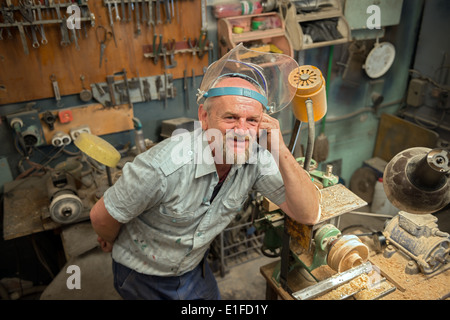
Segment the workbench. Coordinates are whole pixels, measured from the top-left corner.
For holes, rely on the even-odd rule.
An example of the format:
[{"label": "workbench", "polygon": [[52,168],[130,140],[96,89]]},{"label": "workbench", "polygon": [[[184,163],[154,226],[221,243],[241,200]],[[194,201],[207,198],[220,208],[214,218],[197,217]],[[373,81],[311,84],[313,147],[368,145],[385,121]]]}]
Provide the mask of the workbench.
[{"label": "workbench", "polygon": [[[46,182],[49,178],[49,172],[41,176],[33,176],[10,182],[4,184],[4,211],[3,236],[5,240],[13,239],[37,233],[60,228],[62,225],[53,221],[50,216],[49,211],[50,200],[47,193]],[[106,190],[107,186],[107,179],[106,174],[94,174],[94,182],[88,186],[83,185],[76,191],[83,204],[83,210],[78,221],[84,221],[89,219],[89,214],[90,210],[97,200],[102,191]]]},{"label": "workbench", "polygon": [[[383,257],[383,253],[378,253],[372,252],[369,261],[380,278],[386,278],[385,282],[390,286],[395,288],[395,290],[391,290],[385,295],[379,298],[381,300],[440,300],[449,299],[450,293],[450,265],[444,266],[429,276],[421,273],[415,274],[406,274],[404,271],[405,260],[400,253],[396,253],[389,259]],[[281,260],[277,260],[261,267],[260,272],[266,281],[266,300],[296,300],[290,293],[282,288],[280,284],[275,281],[272,276],[280,261]],[[293,269],[288,275],[288,284],[289,288],[292,292],[296,292],[318,283],[305,270]],[[324,280],[337,274],[327,266],[322,266],[312,271],[313,275],[320,281]],[[348,299],[365,300],[365,295],[359,294]]]}]

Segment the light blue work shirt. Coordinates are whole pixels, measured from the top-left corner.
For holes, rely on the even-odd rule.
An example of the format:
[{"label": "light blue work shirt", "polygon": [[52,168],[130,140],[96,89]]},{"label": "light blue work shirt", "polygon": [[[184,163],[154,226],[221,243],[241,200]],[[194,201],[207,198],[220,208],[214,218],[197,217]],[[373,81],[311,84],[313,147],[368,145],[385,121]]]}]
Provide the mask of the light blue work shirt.
[{"label": "light blue work shirt", "polygon": [[198,129],[166,139],[135,158],[133,162],[125,165],[121,176],[116,183],[105,192],[104,199],[106,208],[113,218],[123,224],[113,247],[112,256],[114,260],[141,273],[162,276],[180,275],[192,270],[200,263],[210,244],[219,233],[225,229],[240,210],[251,190],[256,190],[278,205],[285,201],[285,189],[277,164],[269,151],[258,148],[257,161],[249,161],[242,165],[233,165],[218,194],[211,203],[211,195],[219,180],[209,145],[202,130]]}]

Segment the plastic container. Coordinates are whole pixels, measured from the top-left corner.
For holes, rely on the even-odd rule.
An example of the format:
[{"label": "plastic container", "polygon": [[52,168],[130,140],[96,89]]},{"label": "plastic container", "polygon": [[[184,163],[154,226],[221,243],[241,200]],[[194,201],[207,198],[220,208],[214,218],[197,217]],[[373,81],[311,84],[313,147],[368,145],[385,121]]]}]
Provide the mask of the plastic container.
[{"label": "plastic container", "polygon": [[281,28],[281,21],[278,16],[271,16],[267,17],[256,17],[252,19],[251,24],[251,29],[252,31],[261,30],[273,29],[277,28]]},{"label": "plastic container", "polygon": [[375,183],[374,194],[371,206],[371,212],[376,213],[394,216],[398,213],[399,210],[395,207],[392,204],[387,197],[384,190],[383,183],[383,178],[379,178],[377,182]]},{"label": "plastic container", "polygon": [[251,1],[246,0],[236,3],[226,3],[218,4],[213,6],[213,13],[215,17],[219,19],[227,17],[243,15],[258,14],[263,12],[263,7],[259,1]]}]

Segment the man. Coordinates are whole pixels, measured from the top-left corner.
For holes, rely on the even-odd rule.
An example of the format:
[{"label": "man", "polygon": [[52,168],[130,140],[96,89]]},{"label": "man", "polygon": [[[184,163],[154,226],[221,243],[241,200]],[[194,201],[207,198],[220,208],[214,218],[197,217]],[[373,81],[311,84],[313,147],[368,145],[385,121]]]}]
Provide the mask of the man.
[{"label": "man", "polygon": [[[283,141],[278,121],[262,111],[267,103],[267,93],[244,74],[235,73],[219,75],[202,96],[206,100],[199,105],[198,116],[201,123],[201,129],[165,140],[136,158],[134,162],[124,166],[122,176],[104,195],[91,210],[91,221],[104,251],[112,251],[115,288],[124,299],[221,299],[215,279],[206,261],[206,254],[210,243],[233,219],[251,190],[256,190],[277,204],[288,215],[295,220],[305,224],[315,224],[320,217],[319,194],[309,176],[297,163]],[[259,132],[267,132],[267,151],[256,145]]]}]

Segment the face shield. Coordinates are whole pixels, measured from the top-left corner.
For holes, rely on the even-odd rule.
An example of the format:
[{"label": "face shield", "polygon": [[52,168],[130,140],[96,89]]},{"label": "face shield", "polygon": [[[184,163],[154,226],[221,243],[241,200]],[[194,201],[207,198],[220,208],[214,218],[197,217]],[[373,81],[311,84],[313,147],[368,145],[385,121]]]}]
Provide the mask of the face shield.
[{"label": "face shield", "polygon": [[[248,49],[244,47],[241,43],[217,61],[211,64],[208,68],[204,76],[197,94],[197,103],[202,104],[209,97],[228,95],[236,95],[248,97],[257,100],[263,105],[265,110],[270,114],[280,111],[290,103],[296,92],[297,88],[289,84],[289,75],[294,69],[299,67],[296,61],[289,56],[283,54],[262,52]],[[239,77],[245,79],[254,85],[257,91],[238,87],[226,87],[214,88],[223,77]]]}]

